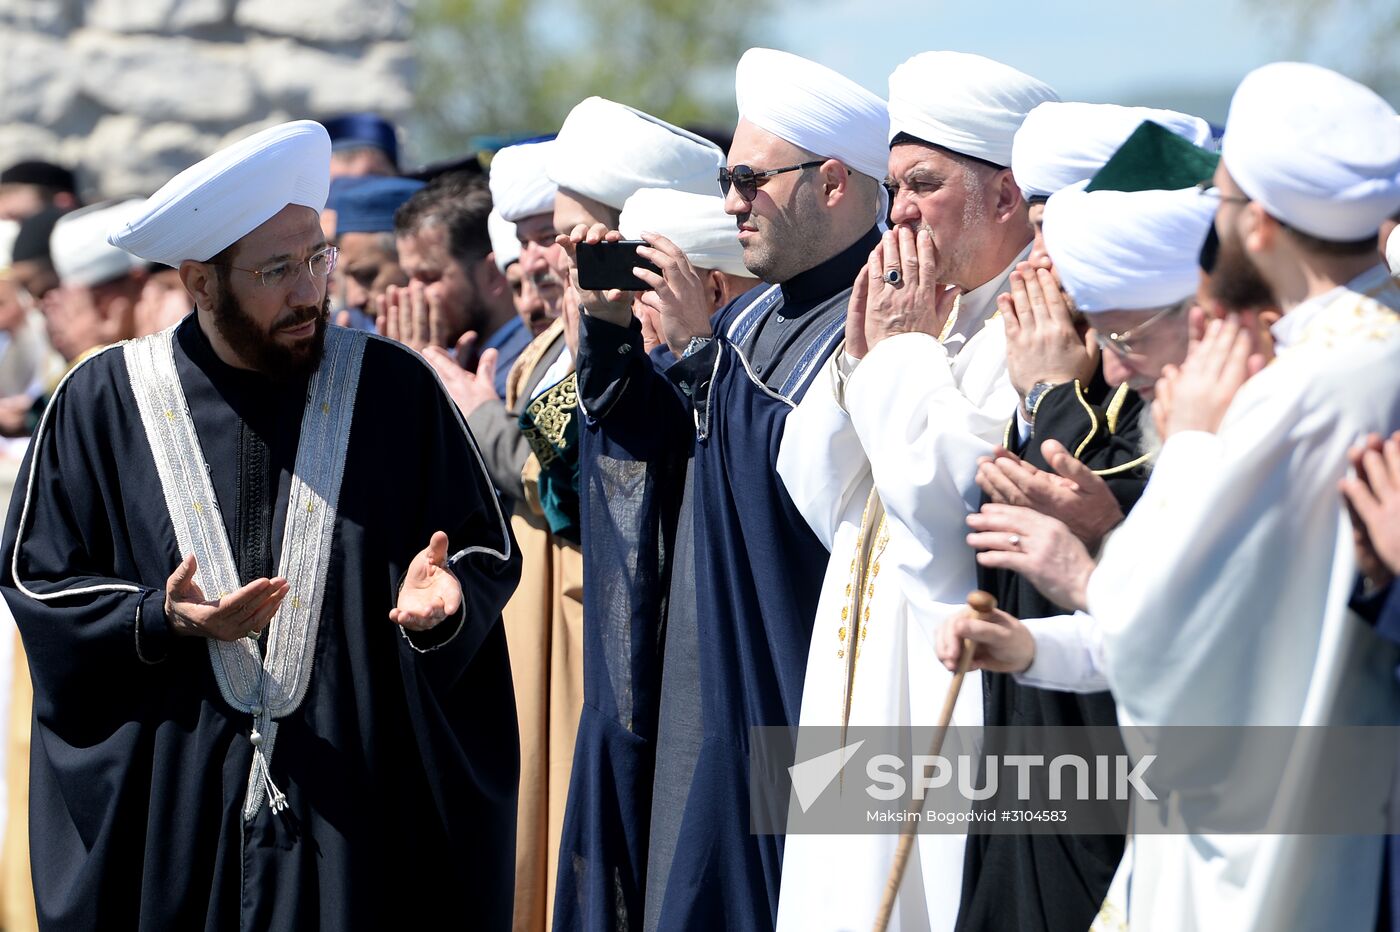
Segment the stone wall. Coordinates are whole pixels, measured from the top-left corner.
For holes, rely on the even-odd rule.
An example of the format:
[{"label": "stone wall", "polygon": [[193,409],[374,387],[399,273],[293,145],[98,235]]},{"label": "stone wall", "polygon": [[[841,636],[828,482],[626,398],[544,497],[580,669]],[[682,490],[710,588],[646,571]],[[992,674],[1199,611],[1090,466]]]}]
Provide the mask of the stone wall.
[{"label": "stone wall", "polygon": [[354,110],[373,110],[396,120],[411,106],[413,58],[409,41],[412,0],[0,0],[0,168],[26,157],[46,158],[77,168],[86,194],[106,197],[150,193],[174,173],[230,141],[277,122],[299,118],[323,118]]}]

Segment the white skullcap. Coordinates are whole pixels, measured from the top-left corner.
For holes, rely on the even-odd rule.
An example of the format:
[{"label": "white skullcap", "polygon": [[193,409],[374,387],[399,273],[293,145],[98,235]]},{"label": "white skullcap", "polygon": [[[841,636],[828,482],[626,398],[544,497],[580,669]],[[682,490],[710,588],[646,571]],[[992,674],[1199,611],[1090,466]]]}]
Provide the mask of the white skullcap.
[{"label": "white skullcap", "polygon": [[1090,103],[1047,101],[1032,109],[1014,136],[1011,167],[1015,178],[1025,197],[1046,197],[1077,182],[1090,180],[1137,128],[1145,121],[1152,121],[1197,146],[1208,147],[1212,137],[1211,125],[1203,119],[1169,110]]},{"label": "white skullcap", "polygon": [[1332,241],[1354,241],[1376,235],[1381,223],[1400,206],[1400,127],[1393,108],[1368,88],[1320,66],[1291,62],[1266,65],[1246,75],[1232,98],[1222,148],[1222,159],[1228,172],[1242,191],[1276,218],[1301,232]]},{"label": "white skullcap", "polygon": [[108,233],[143,214],[145,202],[139,198],[122,202],[98,204],[68,213],[59,218],[53,229],[50,240],[51,261],[62,284],[66,286],[92,286],[123,277],[136,269],[145,267],[147,263],[142,259],[109,243]]},{"label": "white skullcap", "polygon": [[550,141],[512,145],[497,151],[490,161],[489,185],[494,207],[505,220],[513,223],[530,216],[553,212],[557,185],[548,177],[547,164],[554,142]]},{"label": "white skullcap", "polygon": [[1385,250],[1386,259],[1392,276],[1400,278],[1400,226],[1396,226],[1388,236]]},{"label": "white skullcap", "polygon": [[112,231],[108,242],[150,261],[176,267],[184,260],[207,261],[292,204],[321,212],[328,198],[331,143],[326,130],[317,122],[302,120],[271,127],[227,147],[179,173],[147,200],[145,213]]},{"label": "white skullcap", "polygon": [[13,247],[18,235],[20,226],[19,222],[12,220],[0,220],[0,271],[9,268],[13,259]]},{"label": "white skullcap", "polygon": [[549,178],[558,185],[619,210],[629,196],[644,187],[664,187],[700,193],[715,193],[718,189],[718,170],[725,156],[713,142],[635,109],[598,97],[589,97],[573,108],[560,130],[547,163]]},{"label": "white skullcap", "polygon": [[753,277],[743,263],[743,249],[738,239],[735,218],[724,212],[722,196],[706,194],[696,194],[667,189],[642,189],[629,198],[622,211],[618,230],[628,239],[640,239],[643,232],[658,233],[673,241],[697,268],[718,270],[733,275]]},{"label": "white skullcap", "polygon": [[488,233],[495,263],[502,272],[512,263],[518,260],[521,254],[521,245],[517,236],[515,224],[503,218],[497,210],[493,209],[488,216]]},{"label": "white skullcap", "polygon": [[978,158],[1003,167],[1011,167],[1013,138],[1029,112],[1039,104],[1060,99],[1054,90],[1043,82],[999,62],[969,53],[937,51],[920,53],[899,66],[889,77],[890,141],[901,132],[966,156]]},{"label": "white skullcap", "polygon": [[1174,191],[1151,190],[1132,192],[1104,191],[1085,192],[1084,181],[1052,195],[1046,205],[1043,221],[1044,243],[1063,287],[1080,311],[1090,314],[1098,312],[1160,308],[1189,297],[1196,291],[1200,277],[1199,256],[1219,202],[1193,187]]},{"label": "white skullcap", "polygon": [[835,158],[856,171],[879,180],[887,175],[889,113],[884,99],[827,67],[789,53],[765,48],[753,48],[744,53],[737,65],[735,83],[739,117],[790,143],[824,158]]}]

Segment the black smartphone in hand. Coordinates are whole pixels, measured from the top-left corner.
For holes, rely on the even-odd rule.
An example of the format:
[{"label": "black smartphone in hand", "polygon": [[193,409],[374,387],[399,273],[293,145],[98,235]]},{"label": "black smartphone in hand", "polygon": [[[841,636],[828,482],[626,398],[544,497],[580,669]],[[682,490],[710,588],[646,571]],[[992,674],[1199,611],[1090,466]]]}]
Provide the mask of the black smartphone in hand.
[{"label": "black smartphone in hand", "polygon": [[625,241],[605,242],[595,244],[581,243],[576,246],[576,260],[580,287],[586,290],[603,291],[614,289],[629,291],[649,291],[651,287],[633,275],[633,268],[638,267],[649,269],[660,275],[660,270],[652,263],[638,256],[637,248],[646,245],[643,241]]}]

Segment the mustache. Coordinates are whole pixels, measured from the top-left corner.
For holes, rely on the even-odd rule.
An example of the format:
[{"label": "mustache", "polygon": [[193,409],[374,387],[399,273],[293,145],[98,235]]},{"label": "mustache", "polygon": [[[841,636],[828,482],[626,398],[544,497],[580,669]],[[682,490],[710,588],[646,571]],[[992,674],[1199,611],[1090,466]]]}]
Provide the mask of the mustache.
[{"label": "mustache", "polygon": [[329,320],[329,297],[318,307],[311,307],[299,310],[295,310],[276,321],[272,327],[273,331],[288,329],[294,329],[303,325],[308,322],[319,320]]}]

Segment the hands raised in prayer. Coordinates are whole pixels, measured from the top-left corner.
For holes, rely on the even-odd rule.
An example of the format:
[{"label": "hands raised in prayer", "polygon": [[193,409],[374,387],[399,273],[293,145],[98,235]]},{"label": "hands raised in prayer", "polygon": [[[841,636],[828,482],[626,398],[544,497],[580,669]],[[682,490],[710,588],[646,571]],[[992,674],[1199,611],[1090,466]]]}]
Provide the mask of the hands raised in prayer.
[{"label": "hands raised in prayer", "polygon": [[983,506],[980,512],[967,516],[966,523],[974,531],[967,536],[967,543],[977,551],[977,562],[985,567],[1010,570],[1025,577],[1049,600],[1068,610],[1085,610],[1087,606],[1087,584],[1096,564],[1079,538],[1063,522],[1027,508],[993,503]]},{"label": "hands raised in prayer", "polygon": [[191,553],[183,559],[167,581],[164,611],[172,633],[181,636],[197,636],[232,642],[246,636],[257,636],[267,627],[289,589],[289,582],[283,577],[255,579],[233,592],[209,600],[194,579],[198,563]]},{"label": "hands raised in prayer", "polygon": [[661,270],[661,275],[642,268],[633,269],[636,275],[653,289],[639,295],[638,304],[657,313],[651,325],[660,324],[660,334],[674,355],[680,358],[693,338],[712,336],[711,316],[715,308],[707,278],[694,267],[682,250],[666,237],[652,233],[642,233],[642,239],[649,245],[638,248],[638,256],[653,263]]},{"label": "hands raised in prayer", "polygon": [[1090,551],[1096,551],[1107,532],[1121,522],[1124,516],[1118,502],[1105,481],[1077,459],[1057,440],[1047,440],[1041,447],[1042,453],[1055,472],[1042,471],[1002,448],[997,448],[992,457],[980,457],[976,482],[993,503],[1026,507],[1063,522]]},{"label": "hands raised in prayer", "polygon": [[1348,458],[1355,475],[1340,482],[1351,519],[1358,566],[1371,588],[1378,588],[1392,581],[1400,567],[1400,431],[1383,442],[1378,434],[1370,434],[1362,444],[1350,451]]},{"label": "hands raised in prayer", "polygon": [[[846,353],[861,359],[883,339],[900,333],[921,332],[939,337],[954,308],[959,289],[936,281],[936,254],[931,235],[924,229],[915,234],[908,226],[900,226],[897,230],[887,231],[872,252],[862,273],[857,276],[848,306]],[[899,281],[892,283],[887,280],[886,272],[898,270]]]},{"label": "hands raised in prayer", "polygon": [[462,589],[455,573],[446,565],[448,538],[444,532],[438,531],[431,536],[428,546],[414,557],[399,592],[396,607],[389,612],[390,620],[410,631],[428,631],[455,614],[462,608]]},{"label": "hands raised in prayer", "polygon": [[438,374],[450,396],[457,405],[463,416],[467,417],[483,405],[494,400],[500,400],[495,388],[495,379],[499,352],[494,348],[485,350],[477,361],[474,372],[466,369],[466,361],[470,360],[477,338],[476,331],[468,331],[458,340],[455,357],[439,346],[429,345],[421,353]]},{"label": "hands raised in prayer", "polygon": [[403,344],[420,353],[428,346],[447,346],[447,326],[443,311],[440,289],[433,286],[424,286],[420,281],[412,281],[406,286],[389,286],[384,294],[376,298],[376,329],[378,333]]},{"label": "hands raised in prayer", "polygon": [[[620,326],[629,326],[633,315],[631,298],[633,293],[615,289],[602,292],[582,289],[579,284],[576,261],[578,244],[583,243],[617,242],[622,240],[621,233],[609,229],[603,224],[584,225],[580,224],[567,235],[561,234],[556,237],[556,243],[561,246],[564,254],[563,267],[559,270],[568,272],[568,280],[584,313],[610,322]],[[570,296],[566,291],[565,297],[566,315]]]},{"label": "hands raised in prayer", "polygon": [[1031,387],[1038,382],[1060,383],[1078,380],[1086,383],[1093,378],[1099,363],[1099,349],[1087,326],[1079,327],[1070,311],[1058,282],[1047,267],[1021,262],[1010,275],[1010,293],[997,296],[997,303],[1004,322],[1008,376],[1023,402]]},{"label": "hands raised in prayer", "polygon": [[1021,673],[1029,668],[1034,659],[1036,647],[1034,637],[1018,619],[999,609],[992,609],[985,617],[965,607],[941,624],[937,634],[935,648],[940,661],[951,671],[956,671],[962,656],[964,638],[975,644],[970,668],[1002,673]]},{"label": "hands raised in prayer", "polygon": [[1259,342],[1255,328],[1244,325],[1239,315],[1231,314],[1225,318],[1210,320],[1206,325],[1201,340],[1192,345],[1181,367],[1167,365],[1157,383],[1153,404],[1154,421],[1164,441],[1176,433],[1193,430],[1216,433],[1237,392],[1247,380],[1264,368],[1268,357],[1256,348]]}]

